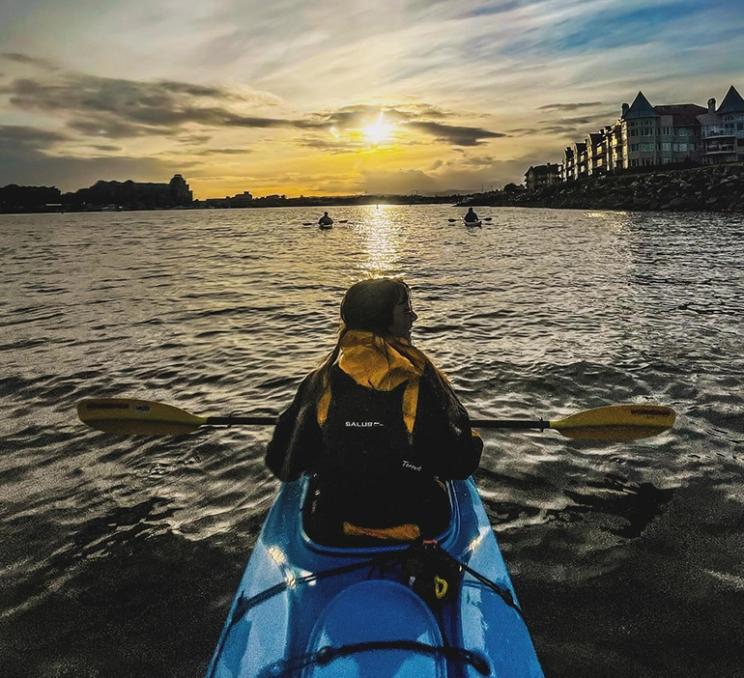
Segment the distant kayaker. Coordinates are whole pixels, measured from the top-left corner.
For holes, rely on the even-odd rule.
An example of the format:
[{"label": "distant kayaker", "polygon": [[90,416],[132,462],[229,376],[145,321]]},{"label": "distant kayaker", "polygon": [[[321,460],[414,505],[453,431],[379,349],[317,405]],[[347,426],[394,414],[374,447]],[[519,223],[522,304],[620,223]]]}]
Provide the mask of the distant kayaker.
[{"label": "distant kayaker", "polygon": [[475,222],[480,220],[478,216],[474,211],[472,207],[471,206],[463,219],[467,222]]},{"label": "distant kayaker", "polygon": [[341,326],[337,343],[320,367],[304,378],[290,407],[281,414],[266,453],[266,465],[279,479],[290,482],[305,472],[316,474],[314,489],[306,504],[315,538],[337,540],[357,536],[407,540],[440,532],[449,520],[449,500],[441,480],[469,477],[478,467],[483,443],[471,430],[469,417],[446,379],[423,353],[411,344],[410,333],[417,316],[412,307],[409,287],[400,279],[380,278],[361,281],[348,288],[341,305]]},{"label": "distant kayaker", "polygon": [[329,216],[327,210],[320,219],[319,218],[318,224],[322,226],[328,225],[332,225],[333,223],[333,219]]}]

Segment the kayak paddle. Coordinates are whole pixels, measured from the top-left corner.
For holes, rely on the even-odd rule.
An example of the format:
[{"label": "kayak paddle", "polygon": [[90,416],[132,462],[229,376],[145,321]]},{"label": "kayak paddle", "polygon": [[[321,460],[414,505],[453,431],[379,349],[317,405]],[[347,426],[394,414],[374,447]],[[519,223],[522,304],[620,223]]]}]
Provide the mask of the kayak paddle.
[{"label": "kayak paddle", "polygon": [[[278,418],[274,415],[201,417],[170,405],[142,400],[124,398],[85,399],[77,405],[78,417],[88,426],[106,432],[140,435],[186,434],[202,427],[228,427],[240,425],[274,425]],[[472,419],[472,427],[485,428],[555,430],[572,439],[615,441],[621,442],[655,435],[673,426],[676,414],[671,408],[659,405],[623,404],[602,407],[584,411],[560,420],[502,420]]]},{"label": "kayak paddle", "polygon": [[559,420],[485,420],[471,419],[472,427],[492,428],[556,430],[566,437],[581,440],[598,440],[622,442],[656,435],[673,426],[676,414],[672,408],[660,405],[634,404],[620,404],[601,407],[583,411]]}]

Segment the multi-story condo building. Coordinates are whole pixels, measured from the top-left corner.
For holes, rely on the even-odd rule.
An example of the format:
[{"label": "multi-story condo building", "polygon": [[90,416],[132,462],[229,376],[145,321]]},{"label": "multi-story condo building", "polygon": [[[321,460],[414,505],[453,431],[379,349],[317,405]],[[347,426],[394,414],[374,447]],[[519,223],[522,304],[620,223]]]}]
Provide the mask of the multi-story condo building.
[{"label": "multi-story condo building", "polygon": [[585,139],[587,159],[586,173],[590,175],[595,174],[601,174],[606,172],[606,167],[604,153],[604,149],[605,141],[603,133],[590,133]]},{"label": "multi-story condo building", "polygon": [[587,146],[587,142],[577,142],[570,146],[566,147],[564,151],[562,180],[567,181],[574,180],[582,176],[587,174],[588,161]]},{"label": "multi-story condo building", "polygon": [[698,146],[700,142],[700,126],[697,116],[707,111],[703,107],[693,104],[684,104],[660,106],[653,107],[640,91],[631,105],[623,104],[620,121],[623,152],[622,168],[630,168],[678,163],[688,161],[695,162],[699,157]]},{"label": "multi-story condo building", "polygon": [[566,147],[564,150],[564,157],[561,174],[562,181],[567,181],[575,179],[575,164],[574,151],[573,147]]},{"label": "multi-story condo building", "polygon": [[744,161],[744,101],[735,88],[731,86],[718,109],[716,110],[716,100],[712,98],[708,100],[708,110],[697,117],[701,127],[702,148],[701,153],[703,164],[716,164],[729,162]]},{"label": "multi-story condo building", "polygon": [[729,162],[744,161],[744,99],[732,85],[717,110],[714,99],[709,100],[707,109],[696,104],[652,105],[640,91],[631,105],[623,103],[620,117],[615,123],[585,137],[584,141],[564,148],[562,180],[569,181],[585,175],[600,174],[617,170],[685,163],[715,164]]},{"label": "multi-story condo building", "polygon": [[548,163],[544,165],[531,166],[525,174],[525,183],[528,191],[532,191],[545,186],[561,182],[561,165]]},{"label": "multi-story condo building", "polygon": [[586,175],[587,173],[587,146],[585,142],[578,142],[574,144],[575,168],[575,178]]},{"label": "multi-story condo building", "polygon": [[607,133],[609,144],[609,162],[608,167],[611,172],[624,166],[625,150],[623,144],[622,125],[618,122],[612,126],[607,128]]}]

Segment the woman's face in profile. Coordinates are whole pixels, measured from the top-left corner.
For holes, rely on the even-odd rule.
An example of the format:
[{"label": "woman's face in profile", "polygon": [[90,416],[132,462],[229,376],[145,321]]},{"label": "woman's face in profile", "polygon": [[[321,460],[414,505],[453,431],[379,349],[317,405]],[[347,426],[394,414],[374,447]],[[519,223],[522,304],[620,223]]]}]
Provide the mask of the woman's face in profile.
[{"label": "woman's face in profile", "polygon": [[391,325],[388,329],[393,336],[400,337],[410,340],[411,329],[413,322],[418,318],[412,307],[410,296],[406,296],[406,298],[400,300],[393,309],[393,316]]}]

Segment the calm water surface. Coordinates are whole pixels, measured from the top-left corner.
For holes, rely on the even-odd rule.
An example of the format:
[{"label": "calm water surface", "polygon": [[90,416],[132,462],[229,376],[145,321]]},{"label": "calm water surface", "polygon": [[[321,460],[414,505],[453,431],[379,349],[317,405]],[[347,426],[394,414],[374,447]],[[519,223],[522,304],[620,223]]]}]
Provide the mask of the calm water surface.
[{"label": "calm water surface", "polygon": [[370,274],[403,275],[414,289],[415,341],[449,374],[473,417],[560,417],[582,409],[617,402],[662,402],[680,413],[675,430],[647,440],[601,447],[569,441],[554,433],[484,432],[487,447],[476,479],[511,570],[547,676],[744,676],[744,482],[744,349],[744,276],[741,216],[492,209],[493,222],[473,231],[447,221],[458,211],[446,206],[333,208],[338,223],[328,232],[301,225],[320,213],[298,209],[200,211],[0,216],[0,401],[0,673],[6,678],[18,676],[199,676],[206,667],[240,575],[278,485],[261,464],[269,429],[238,428],[163,439],[126,438],[90,431],[76,420],[75,403],[85,397],[125,396],[164,401],[201,414],[274,413],[286,405],[300,379],[333,345],[341,293],[353,282]]}]

